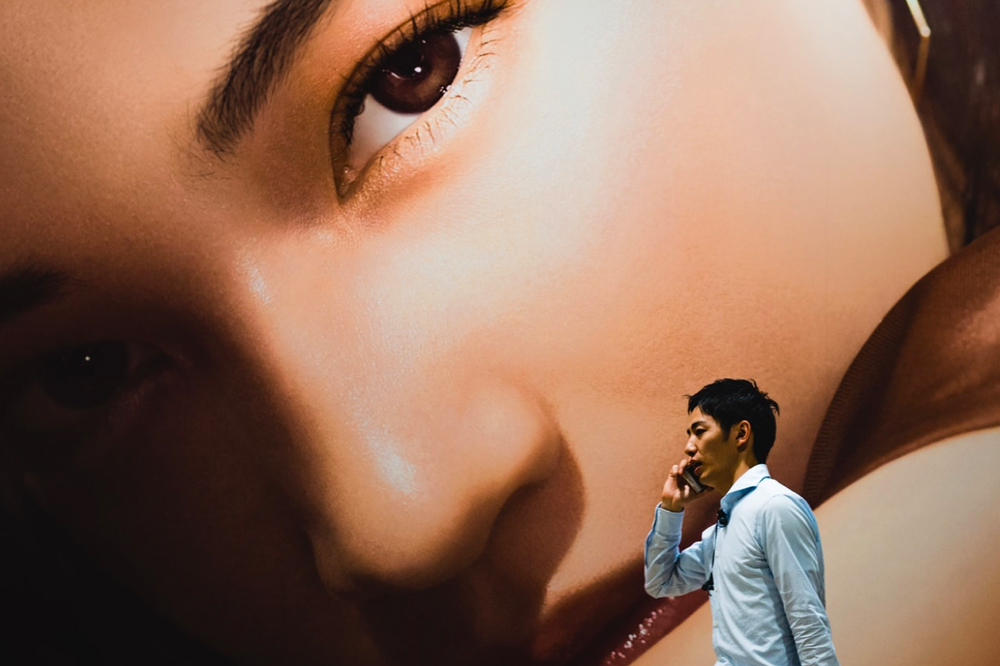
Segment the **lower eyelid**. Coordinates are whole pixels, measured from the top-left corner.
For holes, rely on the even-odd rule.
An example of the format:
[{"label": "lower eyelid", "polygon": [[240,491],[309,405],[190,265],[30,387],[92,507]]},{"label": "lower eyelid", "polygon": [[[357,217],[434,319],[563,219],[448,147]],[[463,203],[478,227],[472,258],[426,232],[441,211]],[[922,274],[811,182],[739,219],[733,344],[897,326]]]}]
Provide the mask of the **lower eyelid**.
[{"label": "lower eyelid", "polygon": [[[383,140],[382,136],[361,132],[355,132],[352,144],[349,150],[350,156],[346,168],[355,173],[360,173],[373,155],[377,154],[382,148],[402,133],[423,114],[400,114],[393,112],[378,104],[369,94],[364,101],[365,121],[381,125],[383,135],[390,135],[388,142]],[[355,155],[361,155],[355,159]]]}]

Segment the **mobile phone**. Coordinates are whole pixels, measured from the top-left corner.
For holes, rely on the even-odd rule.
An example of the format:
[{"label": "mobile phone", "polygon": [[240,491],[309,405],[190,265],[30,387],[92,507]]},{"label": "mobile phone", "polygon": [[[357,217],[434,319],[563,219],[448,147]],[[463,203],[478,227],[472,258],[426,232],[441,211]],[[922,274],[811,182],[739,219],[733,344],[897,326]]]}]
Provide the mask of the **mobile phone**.
[{"label": "mobile phone", "polygon": [[706,488],[703,484],[701,484],[698,478],[694,476],[691,466],[683,469],[682,476],[685,482],[691,487],[692,491],[696,494],[703,492]]}]

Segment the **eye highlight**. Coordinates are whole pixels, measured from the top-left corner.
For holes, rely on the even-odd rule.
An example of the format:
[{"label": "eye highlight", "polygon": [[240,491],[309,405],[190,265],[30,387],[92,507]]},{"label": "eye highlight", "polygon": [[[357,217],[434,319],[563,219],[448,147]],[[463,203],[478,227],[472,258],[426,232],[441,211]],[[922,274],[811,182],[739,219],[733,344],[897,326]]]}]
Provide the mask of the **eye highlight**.
[{"label": "eye highlight", "polygon": [[383,39],[355,69],[334,106],[331,118],[331,154],[339,191],[344,194],[378,153],[423,116],[439,106],[433,113],[449,116],[448,98],[461,98],[456,94],[448,95],[459,82],[463,85],[473,79],[477,61],[490,54],[483,48],[487,41],[480,38],[472,54],[467,53],[476,28],[487,25],[507,7],[507,0],[450,0],[433,6],[414,16]]}]

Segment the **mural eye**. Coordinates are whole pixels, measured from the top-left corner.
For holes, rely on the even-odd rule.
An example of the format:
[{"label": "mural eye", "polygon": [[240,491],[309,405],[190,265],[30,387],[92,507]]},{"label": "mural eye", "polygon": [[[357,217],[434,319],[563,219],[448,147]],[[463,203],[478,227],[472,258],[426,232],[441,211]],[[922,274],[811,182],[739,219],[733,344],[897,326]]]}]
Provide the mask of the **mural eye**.
[{"label": "mural eye", "polygon": [[0,405],[0,427],[28,438],[61,438],[69,442],[100,427],[103,419],[125,401],[134,400],[137,387],[159,371],[167,367],[167,358],[155,349],[144,344],[115,341],[103,341],[66,347],[49,353],[32,363],[6,392],[5,404]]},{"label": "mural eye", "polygon": [[128,376],[130,361],[126,343],[102,342],[60,350],[42,361],[38,377],[39,386],[42,392],[56,404],[64,408],[81,410],[94,408],[108,402]]},{"label": "mural eye", "polygon": [[434,31],[406,42],[390,53],[365,81],[358,93],[363,99],[353,121],[347,153],[347,168],[359,172],[376,153],[433,107],[444,97],[460,71],[473,27],[467,26],[459,29]]},{"label": "mural eye", "polygon": [[405,44],[394,53],[372,79],[370,89],[371,98],[389,111],[406,114],[422,113],[432,107],[445,93],[459,71],[464,50],[455,33],[439,31]]}]

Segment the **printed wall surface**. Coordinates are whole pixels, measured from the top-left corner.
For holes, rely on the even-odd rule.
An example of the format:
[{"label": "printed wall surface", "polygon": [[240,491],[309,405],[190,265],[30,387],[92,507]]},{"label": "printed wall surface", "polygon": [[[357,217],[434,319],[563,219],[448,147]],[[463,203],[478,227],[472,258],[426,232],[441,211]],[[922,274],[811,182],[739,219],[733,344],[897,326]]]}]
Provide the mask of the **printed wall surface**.
[{"label": "printed wall surface", "polygon": [[[893,60],[881,2],[502,0],[249,0],[73,3],[33,0],[6,2],[0,12],[0,478],[3,489],[3,595],[21,618],[0,634],[0,657],[72,663],[625,666],[712,664],[712,622],[705,593],[654,601],[643,590],[643,545],[668,472],[686,455],[687,395],[720,377],[751,377],[781,405],[770,473],[812,503],[822,532],[828,614],[840,662],[855,665],[1000,663],[994,616],[1000,611],[1000,485],[992,479],[1000,464],[1000,236],[949,245],[937,173],[908,82]],[[685,544],[714,522],[719,496],[710,493],[685,511]]]}]

